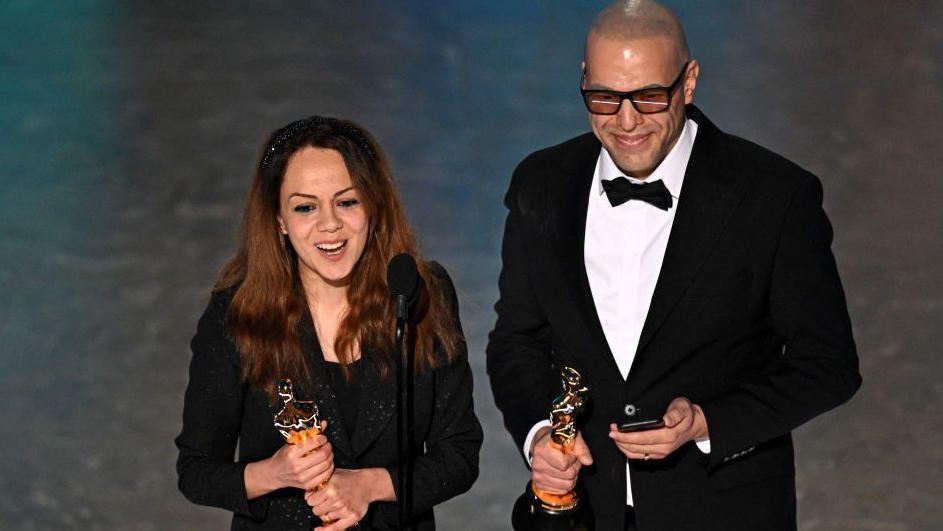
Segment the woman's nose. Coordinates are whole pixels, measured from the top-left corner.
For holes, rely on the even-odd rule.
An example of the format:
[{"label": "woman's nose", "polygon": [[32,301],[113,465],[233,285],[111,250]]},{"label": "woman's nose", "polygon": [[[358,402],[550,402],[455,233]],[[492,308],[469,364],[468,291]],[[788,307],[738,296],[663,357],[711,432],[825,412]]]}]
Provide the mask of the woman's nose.
[{"label": "woman's nose", "polygon": [[322,213],[318,221],[317,227],[319,231],[329,232],[333,232],[341,228],[342,224],[339,217],[336,214],[333,208],[327,208],[322,210]]}]

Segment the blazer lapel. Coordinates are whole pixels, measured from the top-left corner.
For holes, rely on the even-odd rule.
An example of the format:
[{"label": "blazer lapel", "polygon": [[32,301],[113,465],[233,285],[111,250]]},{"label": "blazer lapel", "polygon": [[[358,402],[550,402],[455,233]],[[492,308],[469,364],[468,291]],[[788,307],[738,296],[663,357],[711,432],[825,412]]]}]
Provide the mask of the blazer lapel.
[{"label": "blazer lapel", "polygon": [[636,361],[633,365],[633,374],[645,349],[689,285],[706,258],[726,224],[745,188],[746,180],[738,173],[729,171],[723,163],[726,159],[720,131],[695,107],[690,106],[688,112],[699,128],[684,179],[677,213],[669,237],[667,248],[638,346]]},{"label": "blazer lapel", "polygon": [[379,367],[376,363],[372,363],[369,355],[363,357],[364,369],[359,385],[360,390],[359,411],[356,424],[351,432],[353,456],[356,458],[363,454],[381,434],[389,423],[395,418],[396,410],[396,376],[392,374],[381,380]]},{"label": "blazer lapel", "polygon": [[561,301],[561,307],[572,313],[571,326],[566,327],[575,338],[573,342],[577,349],[589,344],[610,370],[619,371],[601,325],[591,291],[585,265],[584,246],[590,189],[594,182],[595,167],[601,147],[600,143],[592,136],[592,141],[564,166],[555,171],[561,171],[564,184],[558,191],[548,211],[560,213],[555,231],[554,245],[557,259],[569,296]]},{"label": "blazer lapel", "polygon": [[337,395],[330,383],[330,379],[317,336],[313,326],[313,321],[308,313],[302,321],[300,332],[303,347],[312,375],[314,390],[314,399],[318,406],[322,419],[327,421],[328,425],[326,434],[336,452],[339,452],[351,459],[355,459],[355,454],[352,447],[348,430],[344,428],[344,422]]}]

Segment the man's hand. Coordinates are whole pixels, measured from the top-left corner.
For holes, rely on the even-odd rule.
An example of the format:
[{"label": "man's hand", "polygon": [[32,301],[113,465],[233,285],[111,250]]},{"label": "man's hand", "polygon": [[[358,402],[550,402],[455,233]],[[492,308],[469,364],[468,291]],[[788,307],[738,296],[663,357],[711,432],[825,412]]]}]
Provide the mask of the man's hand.
[{"label": "man's hand", "polygon": [[664,428],[626,433],[619,432],[615,424],[610,425],[610,435],[619,449],[627,458],[643,460],[654,459],[662,459],[669,455],[681,446],[691,440],[708,438],[709,434],[706,418],[700,407],[685,398],[681,397],[672,401],[663,417]]},{"label": "man's hand", "polygon": [[593,460],[587,445],[579,432],[572,447],[566,452],[550,444],[550,427],[545,427],[540,429],[534,437],[531,452],[533,457],[531,465],[533,486],[542,491],[557,494],[563,494],[574,489],[579,472],[582,466],[587,466],[593,464]]}]

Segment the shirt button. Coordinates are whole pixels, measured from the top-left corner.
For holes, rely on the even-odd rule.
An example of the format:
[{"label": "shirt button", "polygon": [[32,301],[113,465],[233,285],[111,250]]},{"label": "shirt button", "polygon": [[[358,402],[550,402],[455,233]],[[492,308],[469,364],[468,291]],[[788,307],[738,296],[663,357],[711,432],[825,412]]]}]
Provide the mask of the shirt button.
[{"label": "shirt button", "polygon": [[632,404],[626,404],[624,408],[624,413],[628,416],[634,416],[636,413],[637,407]]}]

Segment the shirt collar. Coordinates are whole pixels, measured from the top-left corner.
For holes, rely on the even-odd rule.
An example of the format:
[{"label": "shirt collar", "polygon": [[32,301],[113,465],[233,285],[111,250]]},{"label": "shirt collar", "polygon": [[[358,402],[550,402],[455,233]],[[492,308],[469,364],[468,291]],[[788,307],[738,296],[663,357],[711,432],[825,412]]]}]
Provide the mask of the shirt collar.
[{"label": "shirt collar", "polygon": [[597,166],[598,170],[597,190],[600,195],[604,193],[602,185],[602,180],[610,180],[620,177],[627,177],[630,182],[638,184],[663,180],[666,187],[673,198],[679,199],[685,172],[693,147],[698,127],[696,122],[687,118],[677,141],[663,161],[656,168],[650,176],[643,181],[630,177],[625,176],[615,163],[606,149],[602,148]]}]

